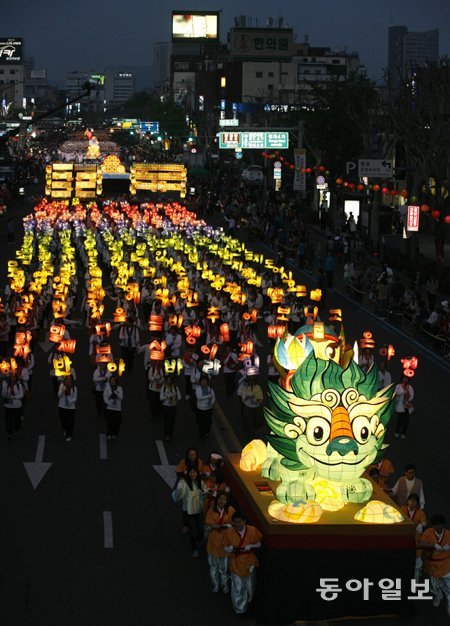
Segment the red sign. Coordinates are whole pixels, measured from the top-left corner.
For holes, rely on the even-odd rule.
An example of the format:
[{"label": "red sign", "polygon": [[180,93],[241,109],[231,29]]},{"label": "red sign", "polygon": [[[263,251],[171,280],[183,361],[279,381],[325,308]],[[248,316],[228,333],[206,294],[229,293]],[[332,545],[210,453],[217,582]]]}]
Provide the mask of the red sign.
[{"label": "red sign", "polygon": [[409,205],[407,212],[407,231],[419,231],[419,223],[420,207],[416,205]]}]

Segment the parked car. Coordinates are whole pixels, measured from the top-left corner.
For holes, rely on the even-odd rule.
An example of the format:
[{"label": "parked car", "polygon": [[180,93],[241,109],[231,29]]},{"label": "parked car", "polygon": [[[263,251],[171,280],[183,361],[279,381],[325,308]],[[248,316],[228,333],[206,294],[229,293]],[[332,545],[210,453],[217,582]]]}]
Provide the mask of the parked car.
[{"label": "parked car", "polygon": [[243,170],[241,175],[242,179],[248,182],[257,183],[262,183],[264,178],[263,169],[261,166],[256,165],[252,165],[247,168]]}]

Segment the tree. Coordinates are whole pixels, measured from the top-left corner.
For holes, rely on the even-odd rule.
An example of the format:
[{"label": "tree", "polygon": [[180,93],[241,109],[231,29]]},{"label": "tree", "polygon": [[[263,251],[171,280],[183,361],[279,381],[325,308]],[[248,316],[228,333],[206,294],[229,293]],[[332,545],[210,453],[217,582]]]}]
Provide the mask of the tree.
[{"label": "tree", "polygon": [[404,161],[406,173],[406,186],[409,198],[418,198],[430,205],[431,211],[439,211],[439,218],[434,218],[434,226],[436,257],[436,270],[440,273],[444,268],[444,217],[448,209],[448,183],[447,176],[450,153],[450,67],[447,57],[419,69],[392,94],[387,108],[388,134],[391,138],[392,146],[400,146],[404,154]]},{"label": "tree", "polygon": [[354,72],[348,78],[338,77],[323,82],[307,81],[303,99],[306,107],[302,113],[305,131],[305,144],[315,157],[316,163],[325,162],[329,169],[342,172],[346,161],[370,156],[370,133],[372,125],[379,112],[379,99],[375,84],[362,74]]},{"label": "tree", "polygon": [[123,106],[123,114],[127,116],[134,117],[146,121],[160,121],[161,132],[166,134],[171,137],[175,137],[184,140],[188,135],[188,131],[183,110],[173,102],[162,102],[160,96],[155,94],[142,91],[134,94]]}]

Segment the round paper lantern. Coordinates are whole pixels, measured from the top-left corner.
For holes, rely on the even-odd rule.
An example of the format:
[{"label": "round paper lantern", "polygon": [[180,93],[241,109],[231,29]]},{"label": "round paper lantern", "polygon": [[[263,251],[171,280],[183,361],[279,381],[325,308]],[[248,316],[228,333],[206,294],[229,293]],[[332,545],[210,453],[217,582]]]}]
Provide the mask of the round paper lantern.
[{"label": "round paper lantern", "polygon": [[351,190],[354,190],[356,186],[355,183],[349,183],[349,185],[348,185]]},{"label": "round paper lantern", "polygon": [[390,192],[391,196],[395,197],[396,196],[398,195],[398,191],[396,189],[392,189]]},{"label": "round paper lantern", "polygon": [[385,194],[389,194],[389,189],[387,187],[383,187],[382,189],[382,193]]},{"label": "round paper lantern", "polygon": [[306,168],[306,173],[311,174],[312,172],[311,168],[307,167],[309,168]]},{"label": "round paper lantern", "polygon": [[322,164],[320,167],[319,165],[319,170],[321,171],[325,171],[325,168]]},{"label": "round paper lantern", "polygon": [[341,178],[337,178],[336,181],[335,181],[337,185],[341,185],[343,181]]},{"label": "round paper lantern", "polygon": [[367,523],[386,524],[390,524],[401,523],[404,519],[403,515],[398,510],[387,504],[381,501],[374,500],[369,503],[354,515],[354,520]]},{"label": "round paper lantern", "polygon": [[378,192],[380,189],[380,185],[376,184],[374,184],[372,188],[374,190],[372,191]]},{"label": "round paper lantern", "polygon": [[444,218],[445,223],[450,224],[450,215],[446,215]]},{"label": "round paper lantern", "polygon": [[408,193],[406,189],[404,189],[400,191],[400,195],[404,198],[407,198],[408,197]]},{"label": "round paper lantern", "polygon": [[421,211],[425,213],[429,211],[430,207],[426,204],[424,204],[420,206],[421,210]]},{"label": "round paper lantern", "polygon": [[290,164],[290,166],[289,166],[291,170],[294,170],[295,169],[295,165],[294,164]]},{"label": "round paper lantern", "polygon": [[357,186],[357,190],[359,191],[363,191],[365,187],[364,186],[363,184],[359,183]]},{"label": "round paper lantern", "polygon": [[266,457],[266,444],[261,440],[253,440],[243,448],[240,461],[240,468],[244,471],[254,471],[262,464]]},{"label": "round paper lantern", "polygon": [[438,219],[440,216],[440,211],[436,210],[434,210],[431,212],[431,216],[436,219]]}]

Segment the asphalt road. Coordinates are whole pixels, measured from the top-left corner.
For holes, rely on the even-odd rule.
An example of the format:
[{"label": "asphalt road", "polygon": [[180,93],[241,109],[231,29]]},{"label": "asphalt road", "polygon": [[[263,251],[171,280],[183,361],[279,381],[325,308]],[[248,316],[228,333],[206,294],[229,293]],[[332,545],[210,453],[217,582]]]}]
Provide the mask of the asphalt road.
[{"label": "asphalt road", "polygon": [[[189,445],[197,446],[203,458],[214,448],[227,452],[239,451],[239,443],[245,441],[239,422],[239,405],[236,397],[226,402],[221,377],[214,382],[219,404],[210,441],[200,442],[187,400],[179,411],[173,440],[162,448],[155,443],[162,440],[162,426],[151,422],[147,403],[142,362],[137,361],[134,373],[124,377],[124,404],[122,428],[118,440],[105,446],[99,435],[105,432],[105,423],[96,417],[87,349],[87,333],[81,328],[71,334],[79,340],[74,364],[78,377],[79,396],[73,442],[65,442],[58,420],[56,403],[49,378],[45,347],[37,346],[32,396],[27,406],[22,430],[18,439],[8,443],[5,435],[0,436],[0,490],[3,495],[0,519],[0,626],[207,626],[216,626],[253,623],[251,619],[235,617],[228,596],[212,593],[205,554],[192,560],[188,537],[181,534],[181,511],[172,501],[170,489],[153,466],[162,465],[161,450],[165,451],[169,465],[176,465]],[[427,514],[441,511],[450,515],[449,466],[448,454],[450,390],[448,370],[399,332],[348,301],[340,292],[329,293],[329,306],[343,308],[347,340],[359,339],[365,330],[373,331],[377,345],[393,343],[399,356],[418,355],[419,367],[414,381],[416,407],[406,441],[394,439],[391,426],[386,441],[392,444],[388,454],[399,476],[405,463],[414,462],[424,483]],[[35,461],[41,436],[39,449],[43,462],[51,464],[35,491],[22,463]],[[407,623],[449,623],[443,607],[432,610],[429,602],[418,608],[418,616]],[[4,233],[0,242],[2,276],[13,247],[4,245]],[[375,619],[366,624],[401,624],[401,619]],[[391,368],[394,379],[400,375],[401,367],[397,358]],[[311,276],[301,275],[305,282],[312,286]]]}]

